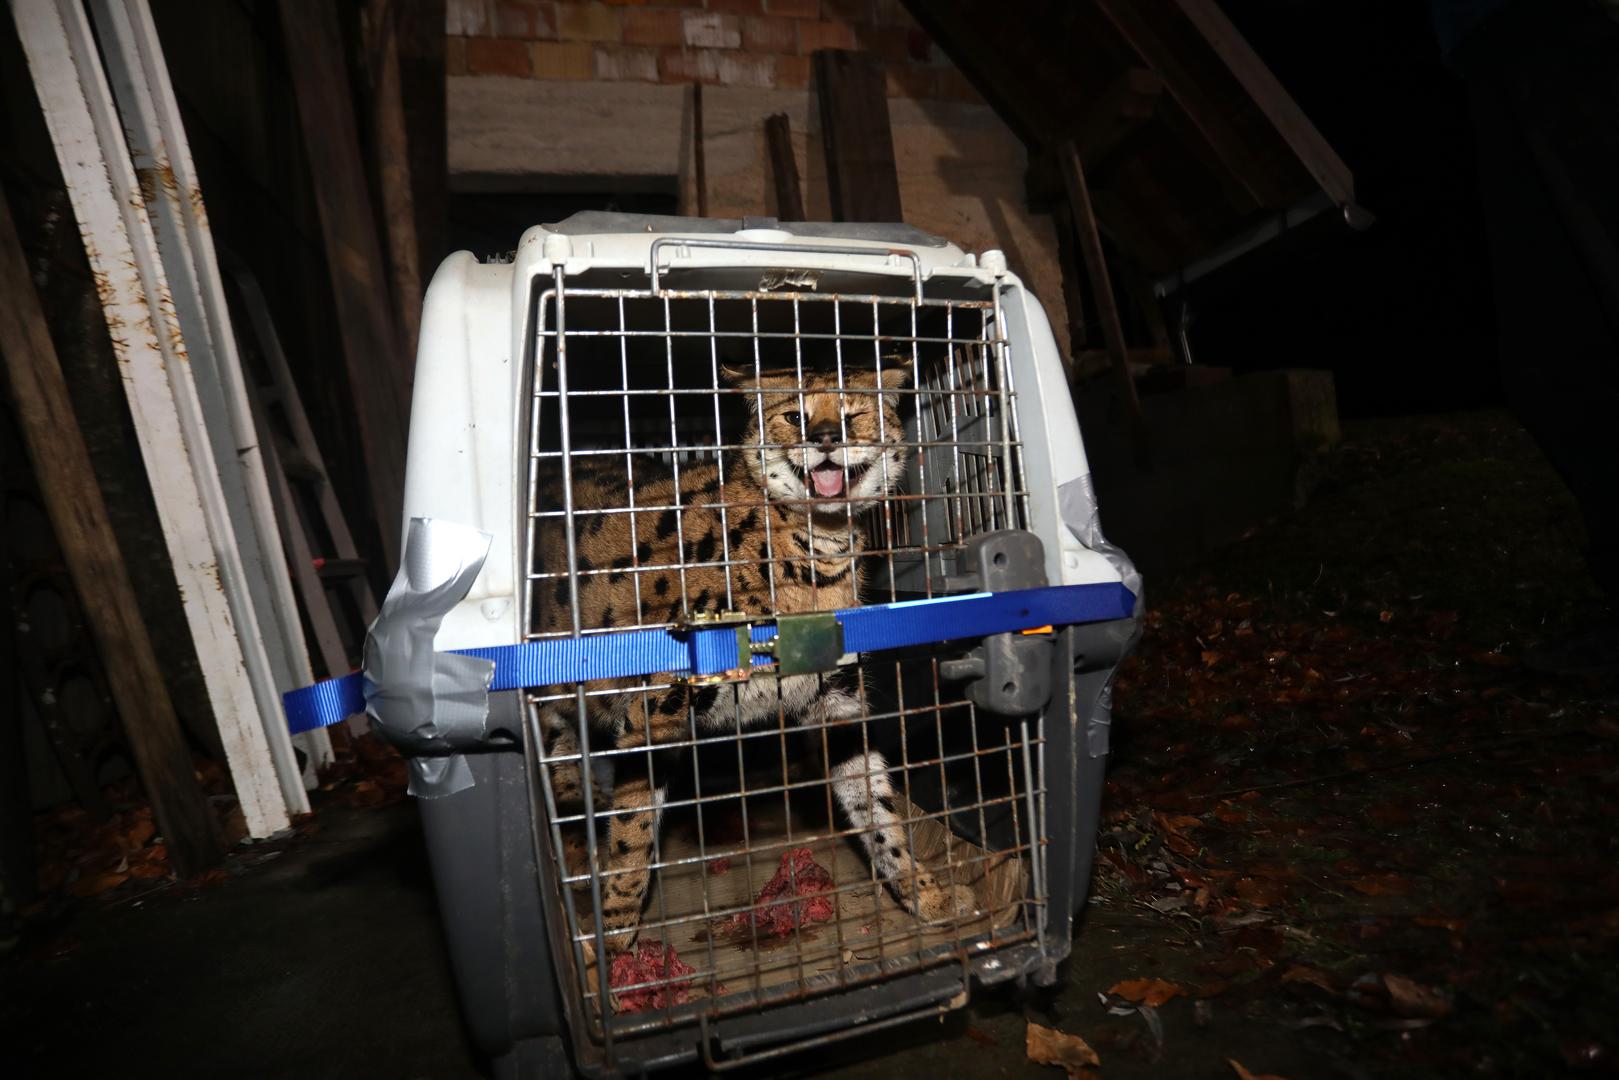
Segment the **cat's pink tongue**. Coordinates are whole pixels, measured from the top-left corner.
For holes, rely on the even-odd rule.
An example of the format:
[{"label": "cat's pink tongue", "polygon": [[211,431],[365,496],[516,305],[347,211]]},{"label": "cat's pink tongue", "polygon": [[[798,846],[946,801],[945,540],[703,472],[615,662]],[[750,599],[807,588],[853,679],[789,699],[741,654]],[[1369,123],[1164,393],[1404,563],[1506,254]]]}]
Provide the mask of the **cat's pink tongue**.
[{"label": "cat's pink tongue", "polygon": [[843,492],[844,478],[841,468],[818,468],[810,472],[811,479],[816,492],[820,497],[833,497]]}]

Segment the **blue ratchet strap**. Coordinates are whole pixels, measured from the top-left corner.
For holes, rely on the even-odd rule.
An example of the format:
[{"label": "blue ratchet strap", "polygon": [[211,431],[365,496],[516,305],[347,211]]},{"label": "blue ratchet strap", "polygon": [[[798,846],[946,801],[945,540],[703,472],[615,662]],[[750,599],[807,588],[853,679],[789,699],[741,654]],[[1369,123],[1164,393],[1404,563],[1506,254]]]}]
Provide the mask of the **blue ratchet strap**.
[{"label": "blue ratchet strap", "polygon": [[[1134,612],[1135,596],[1119,582],[979,593],[856,607],[833,612],[842,628],[845,654],[856,654],[1052,626],[1062,626],[1127,618]],[[701,676],[721,674],[736,668],[738,658],[736,625],[720,625],[687,628],[610,631],[577,638],[551,639],[512,645],[453,650],[495,663],[491,691],[650,675]],[[290,733],[295,734],[334,724],[365,710],[364,675],[356,672],[282,695]],[[770,617],[762,616],[750,626],[750,640],[756,644],[771,641],[778,632]],[[773,663],[768,656],[754,656],[755,667]]]}]

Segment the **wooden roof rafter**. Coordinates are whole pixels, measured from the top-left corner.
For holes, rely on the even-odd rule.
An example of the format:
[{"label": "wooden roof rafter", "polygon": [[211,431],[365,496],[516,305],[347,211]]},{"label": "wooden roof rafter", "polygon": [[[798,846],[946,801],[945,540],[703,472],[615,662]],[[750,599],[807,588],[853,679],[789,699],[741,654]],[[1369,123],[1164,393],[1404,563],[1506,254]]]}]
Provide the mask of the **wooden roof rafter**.
[{"label": "wooden roof rafter", "polygon": [[1212,254],[1265,219],[1293,220],[1288,211],[1302,205],[1330,205],[1355,214],[1353,175],[1213,0],[1002,0],[991,19],[974,0],[906,0],[913,15],[1030,149],[1030,203],[1045,207],[1065,200],[1058,154],[1071,141],[1078,149],[1090,182],[1099,226],[1141,270],[1161,279],[1208,262]]}]

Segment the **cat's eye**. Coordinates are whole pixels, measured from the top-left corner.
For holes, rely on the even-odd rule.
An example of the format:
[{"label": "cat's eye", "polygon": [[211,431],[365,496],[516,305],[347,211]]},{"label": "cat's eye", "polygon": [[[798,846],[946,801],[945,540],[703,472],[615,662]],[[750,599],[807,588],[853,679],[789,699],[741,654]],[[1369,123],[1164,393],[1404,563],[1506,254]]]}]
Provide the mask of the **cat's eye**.
[{"label": "cat's eye", "polygon": [[781,414],[782,419],[793,427],[801,427],[802,419],[802,415],[798,412],[792,411]]}]

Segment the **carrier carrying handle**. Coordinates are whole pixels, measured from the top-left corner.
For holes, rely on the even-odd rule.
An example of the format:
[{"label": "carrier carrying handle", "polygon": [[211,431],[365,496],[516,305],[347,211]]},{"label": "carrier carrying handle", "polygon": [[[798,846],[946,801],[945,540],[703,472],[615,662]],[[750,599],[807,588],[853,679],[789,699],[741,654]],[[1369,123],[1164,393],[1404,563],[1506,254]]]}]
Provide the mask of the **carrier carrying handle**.
[{"label": "carrier carrying handle", "polygon": [[659,249],[665,247],[785,253],[795,255],[825,255],[894,258],[910,261],[916,302],[923,302],[923,277],[920,258],[915,251],[900,247],[812,244],[666,236],[654,240],[649,251],[651,292],[662,292],[660,281]]}]

